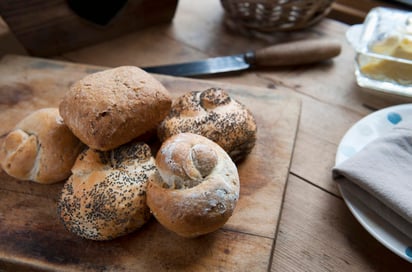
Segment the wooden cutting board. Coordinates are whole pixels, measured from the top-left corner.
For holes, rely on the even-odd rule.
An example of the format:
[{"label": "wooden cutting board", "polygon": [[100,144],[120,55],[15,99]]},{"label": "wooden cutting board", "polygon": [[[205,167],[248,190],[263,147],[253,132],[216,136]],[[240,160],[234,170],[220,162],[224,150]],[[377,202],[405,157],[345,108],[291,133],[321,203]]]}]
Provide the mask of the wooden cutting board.
[{"label": "wooden cutting board", "polygon": [[[56,202],[64,182],[52,185],[42,185],[27,181],[18,181],[8,176],[4,171],[0,170],[0,270],[17,270],[23,268],[64,271],[167,271],[174,270],[195,271],[268,271],[273,248],[298,125],[301,105],[299,99],[283,91],[220,83],[210,81],[162,76],[156,76],[170,91],[174,97],[193,90],[201,90],[211,87],[222,87],[251,110],[257,121],[258,129],[256,146],[246,160],[238,165],[241,183],[240,198],[234,214],[223,228],[213,233],[194,239],[182,238],[164,229],[154,218],[138,231],[111,241],[100,242],[81,239],[67,231],[57,217]],[[62,96],[72,83],[86,75],[105,68],[35,58],[16,56],[7,56],[0,61],[0,145],[6,135],[20,119],[36,109],[44,107],[58,106]]]}]

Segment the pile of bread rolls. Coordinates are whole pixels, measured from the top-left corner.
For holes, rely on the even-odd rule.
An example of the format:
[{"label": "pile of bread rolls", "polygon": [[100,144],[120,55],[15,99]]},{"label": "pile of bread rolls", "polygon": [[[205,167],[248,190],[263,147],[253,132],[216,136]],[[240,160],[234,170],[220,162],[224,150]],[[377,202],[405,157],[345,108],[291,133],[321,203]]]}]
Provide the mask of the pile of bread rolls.
[{"label": "pile of bread rolls", "polygon": [[[57,206],[58,215],[67,230],[86,239],[99,240],[109,240],[132,232],[143,226],[153,215],[164,227],[184,237],[194,237],[212,232],[224,225],[233,213],[239,198],[240,182],[235,162],[242,160],[250,153],[256,142],[256,122],[250,111],[243,105],[229,96],[224,90],[216,88],[189,92],[173,101],[167,89],[151,75],[136,67],[123,66],[88,75],[71,86],[61,101],[58,108],[49,108],[37,110],[19,122],[13,130],[9,132],[0,148],[0,165],[7,174],[21,180],[28,180],[44,184],[64,182]],[[155,139],[161,141],[160,148],[155,149],[146,142]]]}]

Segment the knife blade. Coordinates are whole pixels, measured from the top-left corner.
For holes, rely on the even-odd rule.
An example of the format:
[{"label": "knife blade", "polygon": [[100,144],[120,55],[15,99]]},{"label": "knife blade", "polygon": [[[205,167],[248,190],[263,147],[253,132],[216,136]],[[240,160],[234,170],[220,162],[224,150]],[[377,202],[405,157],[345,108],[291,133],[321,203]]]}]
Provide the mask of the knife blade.
[{"label": "knife blade", "polygon": [[209,75],[243,70],[261,67],[276,67],[296,65],[302,65],[324,61],[330,59],[339,55],[341,51],[341,47],[340,43],[334,40],[319,39],[315,40],[304,40],[278,44],[268,47],[240,54],[211,58],[190,62],[148,67],[141,68],[150,73],[163,74],[175,76],[188,76]]}]

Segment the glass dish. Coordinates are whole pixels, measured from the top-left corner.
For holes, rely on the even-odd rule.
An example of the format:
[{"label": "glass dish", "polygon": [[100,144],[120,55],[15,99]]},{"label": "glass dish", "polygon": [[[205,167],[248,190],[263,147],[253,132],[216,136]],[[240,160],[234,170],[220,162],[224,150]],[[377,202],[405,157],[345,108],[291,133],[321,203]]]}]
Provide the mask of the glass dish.
[{"label": "glass dish", "polygon": [[351,26],[345,35],[356,52],[355,65],[355,74],[358,85],[362,87],[399,95],[412,97],[412,12],[387,8],[379,7],[371,10],[368,14],[363,24]]}]

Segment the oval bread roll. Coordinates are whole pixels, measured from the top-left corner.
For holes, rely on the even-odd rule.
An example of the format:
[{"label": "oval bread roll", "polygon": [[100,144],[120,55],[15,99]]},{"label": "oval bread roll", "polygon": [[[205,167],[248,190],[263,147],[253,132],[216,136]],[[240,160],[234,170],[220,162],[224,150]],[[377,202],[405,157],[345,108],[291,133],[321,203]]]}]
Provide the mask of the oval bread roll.
[{"label": "oval bread roll", "polygon": [[88,146],[94,149],[105,151],[113,149],[155,129],[160,122],[169,112],[171,104],[171,96],[162,84],[152,76],[139,68],[130,66],[123,66],[88,75],[71,86],[61,102],[59,107],[60,113],[67,125],[78,138]]},{"label": "oval bread roll", "polygon": [[198,134],[204,136],[220,145],[231,157],[236,162],[246,157],[255,145],[257,128],[255,120],[252,114],[244,105],[230,97],[224,90],[217,88],[211,88],[204,91],[194,91],[186,94],[176,99],[173,104],[170,112],[158,127],[158,137],[162,142],[173,135],[186,132]]},{"label": "oval bread roll", "polygon": [[72,167],[78,155],[85,146],[72,133],[64,123],[57,108],[46,108],[35,111],[20,121],[16,126],[6,137],[0,149],[0,163],[5,172],[14,177],[21,180],[29,180],[44,184],[56,183],[65,179],[70,175]]},{"label": "oval bread roll", "polygon": [[141,142],[131,142],[113,150],[104,152],[91,149],[87,149],[79,155],[72,170],[73,173],[65,184],[58,202],[58,214],[66,229],[77,235],[87,239],[98,240],[109,240],[129,233],[139,228],[150,219],[150,211],[146,203],[147,180],[157,171],[149,146]]},{"label": "oval bread roll", "polygon": [[212,232],[224,225],[233,213],[239,197],[239,178],[236,166],[228,155],[220,146],[203,136],[189,133],[183,133],[171,137],[163,143],[155,158],[158,172],[149,182],[147,193],[147,203],[156,219],[166,228],[184,237],[194,237]]}]

